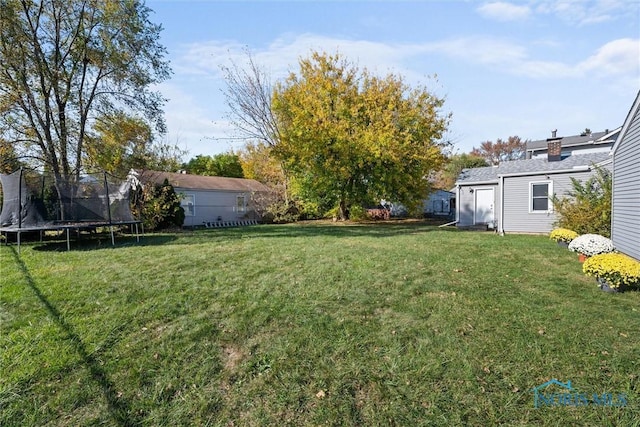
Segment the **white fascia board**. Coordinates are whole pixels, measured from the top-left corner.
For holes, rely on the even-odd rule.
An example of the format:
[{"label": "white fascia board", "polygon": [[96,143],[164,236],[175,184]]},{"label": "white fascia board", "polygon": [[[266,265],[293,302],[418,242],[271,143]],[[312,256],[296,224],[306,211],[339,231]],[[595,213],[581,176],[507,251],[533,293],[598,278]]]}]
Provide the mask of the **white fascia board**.
[{"label": "white fascia board", "polygon": [[615,129],[604,135],[597,140],[596,139],[596,143],[601,143],[610,142],[610,138],[617,133],[621,131],[622,127],[623,126],[619,126],[619,127]]},{"label": "white fascia board", "polygon": [[456,182],[456,185],[459,186],[478,185],[492,184],[496,184],[498,183],[498,179],[494,179],[496,180],[484,181],[480,181],[460,182]]},{"label": "white fascia board", "polygon": [[591,170],[591,167],[587,165],[583,166],[578,166],[570,169],[552,170],[544,170],[528,172],[520,172],[505,174],[499,174],[498,177],[508,177],[529,176],[538,175],[559,174],[575,172],[582,172]]}]

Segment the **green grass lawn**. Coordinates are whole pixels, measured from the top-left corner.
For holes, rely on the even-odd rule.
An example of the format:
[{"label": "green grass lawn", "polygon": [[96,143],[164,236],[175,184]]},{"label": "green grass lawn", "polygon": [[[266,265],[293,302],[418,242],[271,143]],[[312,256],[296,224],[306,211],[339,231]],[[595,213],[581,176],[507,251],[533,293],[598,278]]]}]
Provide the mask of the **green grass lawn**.
[{"label": "green grass lawn", "polygon": [[[460,425],[545,425],[640,426],[640,292],[609,294],[598,290],[595,279],[584,276],[576,256],[543,236],[509,235],[445,230],[413,223],[380,225],[315,225],[261,226],[145,236],[139,245],[133,239],[119,238],[115,249],[106,242],[73,243],[69,253],[65,243],[23,244],[20,257],[14,246],[0,246],[0,412],[1,426],[177,425],[365,425],[369,426]],[[589,397],[611,393],[615,404],[622,393],[627,405],[534,406],[534,388],[553,378],[571,382],[574,392]],[[552,385],[545,396],[566,391]]]}]

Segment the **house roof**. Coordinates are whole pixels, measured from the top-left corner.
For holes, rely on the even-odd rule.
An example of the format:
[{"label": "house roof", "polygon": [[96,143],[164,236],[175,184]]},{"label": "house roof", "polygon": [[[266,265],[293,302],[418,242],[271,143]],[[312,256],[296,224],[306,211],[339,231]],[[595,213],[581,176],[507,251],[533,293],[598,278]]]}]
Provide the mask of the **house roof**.
[{"label": "house roof", "polygon": [[504,162],[496,166],[483,167],[468,169],[463,169],[456,182],[457,184],[474,183],[484,183],[497,182],[500,175],[527,175],[537,173],[543,173],[563,171],[586,167],[609,160],[610,156],[608,152],[577,154],[567,157],[560,161],[549,162],[546,158],[538,159],[530,159],[510,161]]},{"label": "house roof", "polygon": [[527,142],[526,147],[526,151],[532,151],[547,150],[549,141],[556,140],[561,140],[561,147],[569,147],[589,145],[595,145],[608,143],[612,143],[615,141],[616,137],[620,130],[620,127],[612,131],[607,130],[600,132],[596,132],[586,135],[585,134],[561,137],[532,141]]},{"label": "house roof", "polygon": [[147,170],[141,173],[140,180],[144,182],[153,182],[157,184],[162,184],[166,178],[173,187],[196,190],[222,191],[261,192],[265,192],[270,191],[269,187],[253,179],[234,178],[214,176],[204,176],[179,173],[152,171]]}]

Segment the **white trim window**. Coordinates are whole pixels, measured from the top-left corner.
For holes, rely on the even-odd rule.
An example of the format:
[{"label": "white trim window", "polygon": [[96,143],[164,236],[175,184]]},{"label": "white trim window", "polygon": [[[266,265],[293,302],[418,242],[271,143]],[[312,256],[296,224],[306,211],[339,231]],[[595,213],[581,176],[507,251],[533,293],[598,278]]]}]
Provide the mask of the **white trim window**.
[{"label": "white trim window", "polygon": [[238,195],[236,198],[236,212],[239,213],[245,213],[246,211],[246,200],[245,195]]},{"label": "white trim window", "polygon": [[193,194],[183,194],[182,197],[181,201],[181,205],[184,210],[185,215],[186,217],[195,216],[195,195]]},{"label": "white trim window", "polygon": [[553,194],[553,181],[539,181],[535,182],[529,182],[529,213],[546,213],[551,212],[553,208],[551,199]]}]

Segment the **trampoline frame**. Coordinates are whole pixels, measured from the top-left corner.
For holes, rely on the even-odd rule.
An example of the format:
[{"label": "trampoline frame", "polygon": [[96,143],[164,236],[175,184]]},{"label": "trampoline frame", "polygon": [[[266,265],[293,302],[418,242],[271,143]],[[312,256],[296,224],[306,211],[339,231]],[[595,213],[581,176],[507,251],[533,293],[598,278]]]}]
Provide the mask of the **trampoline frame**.
[{"label": "trampoline frame", "polygon": [[[81,230],[95,230],[100,227],[109,227],[112,246],[115,246],[115,241],[114,226],[121,226],[130,225],[135,232],[136,242],[139,243],[141,234],[144,235],[143,225],[141,221],[124,221],[120,222],[87,222],[63,223],[55,224],[57,223],[44,224],[39,226],[19,227],[0,227],[0,235],[5,235],[5,245],[9,244],[8,234],[12,233],[16,234],[17,245],[18,249],[18,254],[20,254],[21,242],[21,233],[55,231],[65,231],[66,235],[66,239],[67,251],[70,251],[70,231],[75,229],[78,234]],[[139,230],[142,225],[142,231]]]},{"label": "trampoline frame", "polygon": [[[142,234],[144,234],[144,229],[142,221],[133,219],[121,220],[113,220],[109,207],[106,209],[107,217],[100,220],[80,220],[72,221],[56,220],[37,223],[23,226],[22,207],[17,210],[18,214],[17,223],[9,226],[0,227],[0,236],[5,236],[5,244],[8,245],[9,241],[8,237],[10,233],[15,233],[18,247],[18,254],[20,254],[21,238],[22,233],[39,231],[42,242],[42,232],[49,231],[65,231],[66,235],[67,251],[71,249],[70,240],[70,231],[75,229],[78,234],[82,230],[95,230],[100,227],[109,227],[112,246],[115,246],[114,226],[123,226],[130,225],[132,234],[135,227],[135,232],[136,242],[140,242],[140,234],[139,225],[142,225]],[[18,190],[18,198],[20,204],[23,198],[22,190],[23,170],[21,167],[20,171]],[[109,199],[109,186],[107,180],[107,175],[104,171],[103,187],[106,192],[106,198]]]}]

